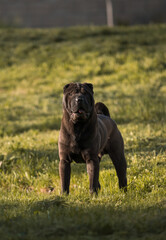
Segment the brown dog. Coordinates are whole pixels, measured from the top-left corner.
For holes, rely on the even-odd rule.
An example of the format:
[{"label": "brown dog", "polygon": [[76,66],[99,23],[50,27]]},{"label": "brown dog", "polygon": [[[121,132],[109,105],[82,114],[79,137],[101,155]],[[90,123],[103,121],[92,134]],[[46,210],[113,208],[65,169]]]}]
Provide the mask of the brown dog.
[{"label": "brown dog", "polygon": [[97,103],[94,106],[93,89],[93,85],[86,83],[83,84],[77,83],[66,84],[64,88],[63,107],[63,116],[61,124],[58,146],[59,146],[59,158],[60,156],[59,170],[61,182],[61,187],[62,193],[64,192],[69,193],[70,177],[71,168],[70,165],[73,160],[78,163],[86,163],[90,184],[90,193],[97,192],[98,188],[100,188],[99,177],[99,163],[103,154],[109,154],[112,160],[116,170],[119,181],[119,188],[126,188],[127,184],[126,171],[126,162],[124,154],[124,146],[122,137],[115,122],[111,118],[107,107],[102,103]]}]

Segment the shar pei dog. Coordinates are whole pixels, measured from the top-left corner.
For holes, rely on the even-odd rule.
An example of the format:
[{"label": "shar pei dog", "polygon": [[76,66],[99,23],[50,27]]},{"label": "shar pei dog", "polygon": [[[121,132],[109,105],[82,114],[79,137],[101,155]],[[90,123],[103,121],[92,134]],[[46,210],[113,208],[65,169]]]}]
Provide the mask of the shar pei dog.
[{"label": "shar pei dog", "polygon": [[109,155],[115,167],[119,182],[119,187],[124,189],[126,191],[127,186],[126,169],[127,166],[124,154],[124,145],[122,136],[114,120],[110,116],[108,108],[101,102],[95,104],[93,94],[93,85],[89,83],[71,83],[64,86],[63,93],[63,114],[60,131],[58,144],[60,161],[59,164],[59,171],[61,183],[61,193],[69,193],[70,178],[71,172],[71,163],[73,160],[77,163],[86,163],[88,175],[89,175],[89,183],[90,193],[97,193],[98,189],[100,189],[99,176],[99,166],[101,158],[105,154]]}]

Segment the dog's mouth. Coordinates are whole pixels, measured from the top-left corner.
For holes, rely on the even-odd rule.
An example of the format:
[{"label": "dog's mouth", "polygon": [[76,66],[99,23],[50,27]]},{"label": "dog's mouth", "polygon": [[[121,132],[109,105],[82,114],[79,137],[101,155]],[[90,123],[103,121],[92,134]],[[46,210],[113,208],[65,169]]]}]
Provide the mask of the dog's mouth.
[{"label": "dog's mouth", "polygon": [[83,109],[79,109],[76,111],[72,113],[78,114],[82,115],[80,114],[86,114],[86,111]]},{"label": "dog's mouth", "polygon": [[87,113],[83,108],[79,108],[79,109],[72,111],[72,114],[82,115]]},{"label": "dog's mouth", "polygon": [[72,111],[71,118],[71,119],[73,122],[82,121],[86,121],[89,117],[91,115],[82,108],[80,108],[74,111]]}]

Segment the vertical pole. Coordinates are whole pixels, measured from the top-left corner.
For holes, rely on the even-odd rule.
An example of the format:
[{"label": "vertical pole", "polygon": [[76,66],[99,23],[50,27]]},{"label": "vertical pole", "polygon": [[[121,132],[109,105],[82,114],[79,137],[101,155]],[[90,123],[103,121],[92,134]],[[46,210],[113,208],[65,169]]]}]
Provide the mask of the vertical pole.
[{"label": "vertical pole", "polygon": [[114,25],[113,16],[113,9],[112,0],[106,0],[106,7],[107,21],[107,25],[111,27],[115,26]]}]

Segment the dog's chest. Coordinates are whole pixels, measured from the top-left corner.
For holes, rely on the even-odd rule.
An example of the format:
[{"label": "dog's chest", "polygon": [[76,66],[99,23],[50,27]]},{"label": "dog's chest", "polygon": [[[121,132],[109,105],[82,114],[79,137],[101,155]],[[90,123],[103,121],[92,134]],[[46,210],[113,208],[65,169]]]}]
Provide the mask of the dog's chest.
[{"label": "dog's chest", "polygon": [[70,137],[70,150],[71,152],[76,154],[80,154],[81,150],[81,145],[80,141],[78,141],[77,137],[73,135]]},{"label": "dog's chest", "polygon": [[72,136],[70,143],[70,156],[71,160],[73,160],[77,163],[83,163],[86,161],[83,158],[81,153],[83,149],[84,144],[80,141],[78,141],[76,136]]}]

